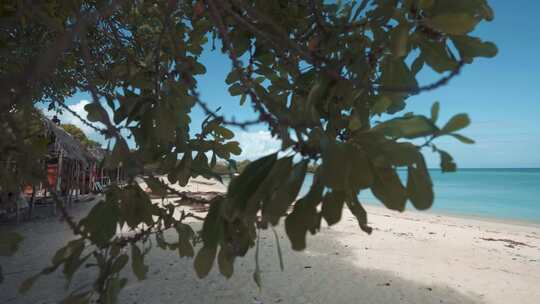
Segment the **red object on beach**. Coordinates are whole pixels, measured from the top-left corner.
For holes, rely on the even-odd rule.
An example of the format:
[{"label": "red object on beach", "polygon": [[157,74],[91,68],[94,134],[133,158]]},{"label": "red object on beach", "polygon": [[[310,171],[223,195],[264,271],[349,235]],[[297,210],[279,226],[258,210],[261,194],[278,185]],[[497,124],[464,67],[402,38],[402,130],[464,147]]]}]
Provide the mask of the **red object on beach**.
[{"label": "red object on beach", "polygon": [[47,167],[47,179],[50,187],[53,189],[56,187],[56,183],[58,172],[58,165],[56,164],[49,164]]}]

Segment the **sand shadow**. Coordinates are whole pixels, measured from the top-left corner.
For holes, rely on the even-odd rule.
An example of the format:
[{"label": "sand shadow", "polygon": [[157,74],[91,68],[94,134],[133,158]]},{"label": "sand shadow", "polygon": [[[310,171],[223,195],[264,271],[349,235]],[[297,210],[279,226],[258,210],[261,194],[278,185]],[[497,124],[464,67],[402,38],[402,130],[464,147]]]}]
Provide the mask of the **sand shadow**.
[{"label": "sand shadow", "polygon": [[196,279],[191,268],[191,260],[179,259],[166,252],[156,252],[151,264],[152,269],[149,280],[142,282],[133,282],[128,285],[122,295],[122,303],[251,303],[255,304],[284,303],[417,303],[459,303],[470,304],[483,302],[479,296],[467,294],[446,286],[436,285],[428,285],[405,279],[386,271],[363,269],[354,266],[353,257],[347,249],[340,249],[339,253],[328,252],[333,240],[330,235],[321,235],[311,239],[308,252],[299,253],[291,251],[283,233],[281,242],[284,253],[285,271],[280,272],[275,245],[275,241],[271,232],[265,232],[261,242],[261,261],[263,288],[259,291],[252,278],[254,266],[254,251],[236,262],[234,275],[230,280],[222,277],[215,266],[208,278],[201,280]]},{"label": "sand shadow", "polygon": [[[291,251],[284,233],[280,232],[285,264],[285,272],[280,272],[275,245],[275,241],[271,232],[265,231],[261,240],[261,268],[263,272],[263,289],[259,291],[252,278],[254,266],[254,249],[246,257],[238,259],[235,265],[235,275],[229,280],[219,274],[216,265],[209,276],[202,280],[197,279],[194,273],[191,259],[179,258],[176,252],[154,249],[146,261],[150,266],[150,271],[146,280],[138,282],[134,277],[129,266],[123,275],[129,278],[129,283],[121,294],[120,303],[250,303],[254,304],[287,303],[415,303],[482,303],[481,298],[445,286],[424,284],[402,278],[390,272],[358,268],[354,264],[352,253],[346,248],[333,246],[336,242],[331,234],[323,234],[310,238],[309,251],[300,253]],[[11,277],[0,286],[0,303],[56,303],[66,295],[65,283],[60,272],[45,277],[37,283],[28,295],[22,296],[17,295],[15,289],[19,282],[33,273],[25,272]],[[34,264],[47,264],[58,242],[53,240],[47,245],[35,246],[39,241],[36,236],[33,247],[24,249],[17,263],[18,269],[38,258],[42,261]],[[93,276],[91,272],[84,270],[77,274],[72,286],[73,288],[90,283]],[[330,252],[329,248],[340,248],[338,252]],[[47,240],[47,233],[42,240]]]}]

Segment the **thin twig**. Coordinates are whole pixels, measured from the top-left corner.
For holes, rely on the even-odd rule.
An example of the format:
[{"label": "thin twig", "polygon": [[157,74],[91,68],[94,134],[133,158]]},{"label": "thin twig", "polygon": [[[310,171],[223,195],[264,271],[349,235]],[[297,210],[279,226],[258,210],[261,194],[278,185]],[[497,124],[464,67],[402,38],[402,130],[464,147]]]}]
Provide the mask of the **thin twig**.
[{"label": "thin twig", "polygon": [[353,22],[358,18],[360,14],[366,7],[369,2],[369,0],[363,0],[358,7],[356,11],[351,20],[351,22]]},{"label": "thin twig", "polygon": [[97,132],[104,135],[105,134],[107,134],[107,131],[108,130],[97,127],[74,111],[62,101],[58,101],[60,102],[57,102],[60,106],[78,119],[85,125],[91,128]]},{"label": "thin twig", "polygon": [[397,93],[407,93],[411,95],[417,95],[421,93],[434,90],[439,88],[447,84],[450,80],[459,75],[465,63],[462,59],[458,63],[455,69],[452,70],[449,74],[430,84],[422,86],[417,87],[405,86],[377,86],[376,89],[382,92]]}]

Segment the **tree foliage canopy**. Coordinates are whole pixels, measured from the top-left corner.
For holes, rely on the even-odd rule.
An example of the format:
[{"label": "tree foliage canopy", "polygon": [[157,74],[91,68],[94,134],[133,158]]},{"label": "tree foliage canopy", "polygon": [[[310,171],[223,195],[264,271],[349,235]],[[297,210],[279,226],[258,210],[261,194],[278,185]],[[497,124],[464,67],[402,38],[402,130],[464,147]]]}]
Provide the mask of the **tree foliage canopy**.
[{"label": "tree foliage canopy", "polygon": [[86,147],[89,148],[93,148],[101,146],[99,142],[89,139],[87,136],[80,128],[73,124],[62,124],[61,126],[63,129]]},{"label": "tree foliage canopy", "polygon": [[[18,158],[29,150],[39,159],[38,141],[21,125],[42,102],[52,109],[70,111],[63,101],[77,92],[89,92],[93,101],[85,107],[89,117],[80,121],[116,143],[106,164],[113,166],[122,161],[129,178],[127,187],[111,186],[105,200],[96,205],[84,220],[77,222],[64,213],[77,237],[56,253],[51,266],[40,273],[47,274],[61,266],[69,281],[79,266],[92,258],[100,272],[93,289],[69,296],[80,303],[97,296],[103,303],[113,303],[127,280],[119,274],[129,260],[137,279],[144,279],[148,268],[144,263],[151,236],[162,249],[177,250],[180,256],[193,256],[196,273],[204,278],[216,260],[224,276],[232,276],[235,257],[242,256],[257,243],[257,230],[278,224],[282,218],[293,249],[305,249],[307,232],[316,234],[323,220],[330,225],[337,223],[345,206],[357,217],[360,229],[371,233],[366,214],[356,195],[369,189],[387,208],[403,211],[408,200],[419,210],[430,208],[434,199],[433,187],[421,150],[426,148],[440,155],[442,171],[455,171],[456,165],[449,153],[436,147],[433,141],[442,136],[452,136],[465,144],[473,141],[457,133],[470,123],[467,114],[458,114],[445,123],[438,121],[439,103],[433,103],[430,117],[403,112],[410,97],[445,85],[478,57],[493,57],[497,52],[496,46],[470,34],[480,22],[493,20],[493,12],[485,0],[433,0],[293,1],[281,0],[57,1],[25,2],[12,0],[0,4],[0,47],[4,55],[0,56],[2,178],[12,170],[23,176],[32,174]],[[216,162],[241,153],[233,131],[262,123],[281,143],[281,153],[268,155],[250,163],[229,185],[227,195],[213,200],[200,234],[184,222],[189,213],[175,218],[173,205],[154,204],[134,181],[148,163],[167,173],[168,182],[184,185],[194,176],[220,178],[213,170]],[[227,104],[220,105],[225,111],[219,112],[200,99],[198,77],[207,73],[201,54],[206,49],[230,58],[231,70],[225,80],[229,93],[258,116],[252,121],[238,121],[227,115]],[[287,212],[296,199],[308,167],[318,164],[309,192],[295,203],[293,211]],[[193,107],[201,107],[207,116],[194,136],[189,131],[195,127],[189,116]],[[416,76],[424,69],[441,75],[439,81],[420,85]],[[166,185],[152,175],[145,180],[155,193],[166,193]],[[178,232],[178,243],[167,243],[162,236],[167,229]],[[119,225],[134,230],[131,237],[114,235]],[[399,167],[409,170],[406,185],[396,173]],[[11,149],[3,138],[13,138],[23,143]],[[135,141],[136,149],[129,149],[125,133]],[[21,287],[24,292],[37,277],[33,277]],[[260,284],[258,265],[253,278]],[[204,246],[193,249],[199,240]],[[7,187],[3,178],[1,188]]]}]

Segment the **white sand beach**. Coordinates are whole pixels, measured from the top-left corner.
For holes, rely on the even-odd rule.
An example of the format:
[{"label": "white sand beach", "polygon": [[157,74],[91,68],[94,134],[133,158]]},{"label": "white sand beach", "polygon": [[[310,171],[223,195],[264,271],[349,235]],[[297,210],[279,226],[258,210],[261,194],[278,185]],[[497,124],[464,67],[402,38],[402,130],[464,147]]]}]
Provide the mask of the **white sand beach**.
[{"label": "white sand beach", "polygon": [[[319,234],[308,237],[308,250],[294,253],[281,225],[278,229],[286,269],[282,272],[279,267],[275,241],[271,231],[263,231],[261,247],[262,291],[258,289],[252,278],[254,267],[254,250],[235,261],[235,273],[231,279],[220,276],[216,266],[205,280],[197,279],[192,266],[192,259],[179,258],[176,252],[154,249],[147,258],[150,269],[147,280],[138,283],[128,266],[123,273],[130,281],[121,294],[119,303],[360,303],[537,303],[540,296],[540,226],[532,224],[511,223],[407,211],[403,213],[390,212],[382,208],[367,206],[370,224],[374,229],[372,235],[367,235],[359,229],[353,216],[346,211],[340,224],[330,227],[324,226]],[[16,257],[0,259],[5,277],[4,283],[0,285],[0,303],[56,303],[66,294],[65,283],[61,271],[41,278],[26,296],[17,295],[16,287],[23,279],[32,275],[48,264],[54,251],[73,237],[65,224],[52,218],[22,224],[14,228],[26,237]],[[199,179],[189,185],[190,191],[225,191],[224,185]],[[86,269],[76,273],[71,289],[75,289],[91,282],[92,273]],[[92,203],[79,203],[72,211],[80,216],[91,208]]]}]

